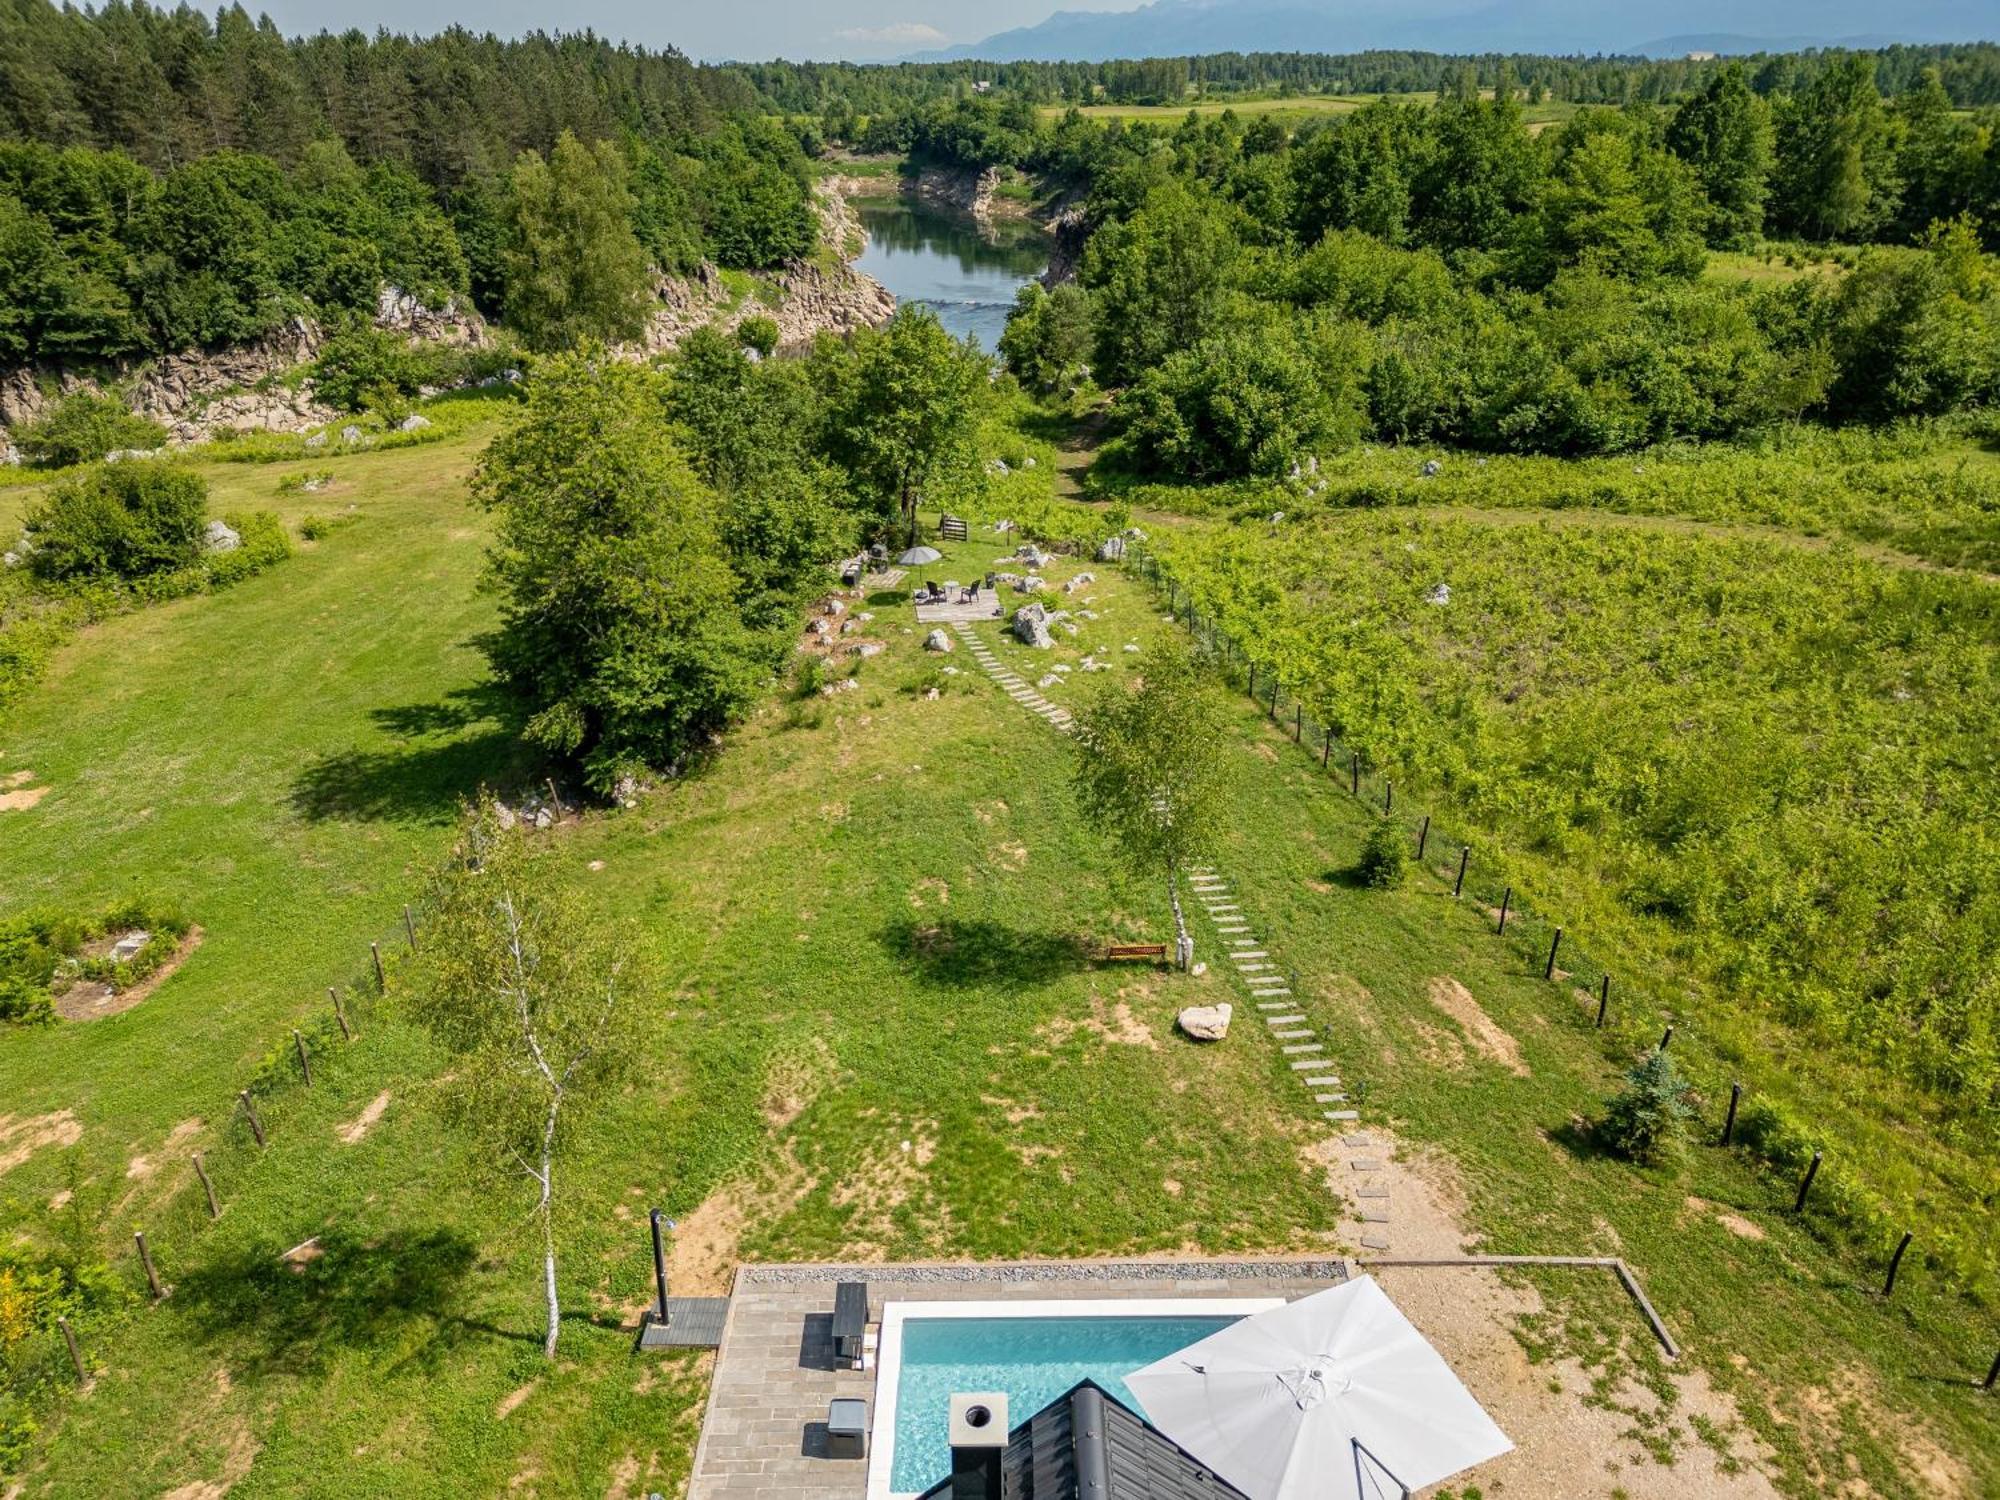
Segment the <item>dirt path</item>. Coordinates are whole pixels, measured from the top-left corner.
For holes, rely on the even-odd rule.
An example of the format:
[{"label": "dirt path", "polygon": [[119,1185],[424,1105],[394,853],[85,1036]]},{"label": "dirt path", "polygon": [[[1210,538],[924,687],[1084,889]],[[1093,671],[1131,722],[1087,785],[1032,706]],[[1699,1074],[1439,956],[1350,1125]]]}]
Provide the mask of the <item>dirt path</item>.
[{"label": "dirt path", "polygon": [[1109,414],[1108,407],[1099,406],[1077,421],[1066,436],[1058,443],[1055,461],[1055,491],[1060,498],[1083,499],[1083,478],[1098,455]]}]

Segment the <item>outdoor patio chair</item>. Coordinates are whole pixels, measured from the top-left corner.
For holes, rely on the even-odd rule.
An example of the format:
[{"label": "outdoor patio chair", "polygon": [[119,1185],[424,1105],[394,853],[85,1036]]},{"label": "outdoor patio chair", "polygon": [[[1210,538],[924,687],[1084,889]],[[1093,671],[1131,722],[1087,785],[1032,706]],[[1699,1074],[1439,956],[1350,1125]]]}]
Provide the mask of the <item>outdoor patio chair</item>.
[{"label": "outdoor patio chair", "polygon": [[944,591],[938,583],[930,580],[926,580],[924,586],[925,591],[933,602],[944,602],[946,597]]},{"label": "outdoor patio chair", "polygon": [[976,582],[961,590],[959,602],[963,604],[976,603],[980,592],[980,584]]}]

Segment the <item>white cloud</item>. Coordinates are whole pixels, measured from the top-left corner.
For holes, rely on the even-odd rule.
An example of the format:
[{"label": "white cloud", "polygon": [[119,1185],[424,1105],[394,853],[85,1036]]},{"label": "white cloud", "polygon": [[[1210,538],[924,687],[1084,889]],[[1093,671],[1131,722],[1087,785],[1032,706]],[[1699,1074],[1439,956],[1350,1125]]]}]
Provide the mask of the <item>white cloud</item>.
[{"label": "white cloud", "polygon": [[935,27],[923,22],[899,22],[872,28],[859,27],[840,30],[834,35],[843,42],[880,46],[911,46],[943,44],[948,41],[947,35]]}]

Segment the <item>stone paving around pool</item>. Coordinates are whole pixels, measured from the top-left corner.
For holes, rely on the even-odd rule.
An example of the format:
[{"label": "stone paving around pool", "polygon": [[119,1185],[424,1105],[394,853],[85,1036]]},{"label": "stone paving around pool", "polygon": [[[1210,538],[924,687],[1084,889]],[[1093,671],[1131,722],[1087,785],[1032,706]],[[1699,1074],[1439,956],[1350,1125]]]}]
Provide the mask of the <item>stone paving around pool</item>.
[{"label": "stone paving around pool", "polygon": [[837,1395],[865,1399],[871,1422],[876,1408],[875,1372],[834,1368],[831,1328],[835,1284],[845,1279],[869,1282],[872,1328],[888,1301],[995,1301],[1194,1297],[1225,1299],[1306,1296],[1347,1278],[1348,1266],[1337,1258],[1179,1261],[1164,1260],[838,1266],[745,1265],[737,1271],[687,1495],[689,1500],[864,1500],[868,1463],[825,1457],[827,1403]]}]

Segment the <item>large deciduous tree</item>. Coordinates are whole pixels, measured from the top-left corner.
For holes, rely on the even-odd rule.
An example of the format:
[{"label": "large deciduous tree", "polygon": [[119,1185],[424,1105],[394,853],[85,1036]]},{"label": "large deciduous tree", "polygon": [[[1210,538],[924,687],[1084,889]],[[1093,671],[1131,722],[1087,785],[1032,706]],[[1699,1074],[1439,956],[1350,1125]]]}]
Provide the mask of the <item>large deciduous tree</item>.
[{"label": "large deciduous tree", "polygon": [[430,883],[425,941],[408,1008],[453,1056],[442,1094],[451,1115],[472,1133],[496,1172],[525,1174],[537,1191],[533,1213],[541,1231],[546,1322],[544,1353],[554,1358],[560,1329],[556,1230],[558,1162],[580,1119],[620,1083],[634,1058],[633,1010],[647,990],[639,949],[628,938],[590,918],[577,895],[552,869],[552,856],[532,850],[524,830],[503,828],[485,809],[469,811],[454,855]]},{"label": "large deciduous tree", "polygon": [[590,786],[608,792],[624,777],[669,766],[723,725],[756,689],[767,666],[760,641],[741,623],[738,579],[725,557],[715,496],[690,470],[664,425],[661,377],[596,356],[580,354],[547,359],[530,384],[524,418],[494,441],[480,461],[473,492],[498,518],[487,581],[504,598],[502,623],[489,649],[497,669],[529,702],[528,738],[557,753],[579,758]]},{"label": "large deciduous tree", "polygon": [[1751,89],[1748,77],[1741,63],[1731,63],[1715,75],[1707,86],[1677,108],[1666,134],[1667,148],[1690,167],[1709,203],[1708,238],[1711,244],[1722,246],[1749,244],[1762,231],[1773,158],[1773,132],[1768,104]]},{"label": "large deciduous tree", "polygon": [[829,396],[839,414],[834,420],[834,448],[856,478],[873,492],[885,512],[899,516],[906,532],[914,537],[917,508],[930,492],[969,473],[976,465],[975,441],[980,407],[990,367],[973,346],[955,341],[928,310],[904,308],[883,330],[856,335],[849,359],[828,361],[822,366]]},{"label": "large deciduous tree", "polygon": [[643,327],[647,308],[647,257],[633,230],[633,204],[622,156],[608,141],[588,147],[564,131],[545,162],[536,152],[524,152],[513,170],[511,188],[514,244],[503,254],[507,321],[536,349],[559,349],[585,339],[617,340],[635,338]]},{"label": "large deciduous tree", "polygon": [[1095,369],[1100,383],[1124,386],[1174,352],[1190,349],[1215,330],[1220,321],[1226,287],[1240,247],[1220,205],[1178,182],[1154,189],[1128,222],[1108,224],[1091,238],[1084,260],[1081,279],[1093,294],[1095,313]]},{"label": "large deciduous tree", "polygon": [[1877,91],[1873,58],[1850,54],[1832,63],[1804,93],[1784,103],[1779,112],[1774,200],[1785,229],[1814,240],[1864,238],[1893,217],[1900,197],[1889,120]]},{"label": "large deciduous tree", "polygon": [[1137,688],[1108,687],[1076,717],[1074,787],[1085,816],[1111,833],[1125,857],[1139,870],[1164,874],[1177,933],[1176,958],[1183,969],[1192,962],[1193,946],[1179,896],[1178,879],[1188,863],[1211,849],[1219,832],[1226,784],[1226,723],[1215,690],[1202,679],[1192,658],[1177,644],[1162,644],[1145,656]]}]

